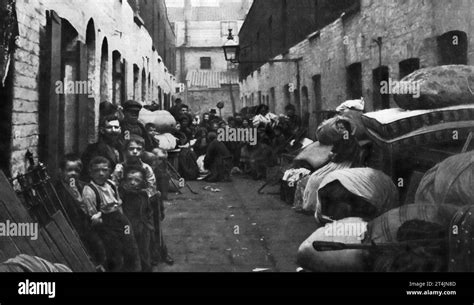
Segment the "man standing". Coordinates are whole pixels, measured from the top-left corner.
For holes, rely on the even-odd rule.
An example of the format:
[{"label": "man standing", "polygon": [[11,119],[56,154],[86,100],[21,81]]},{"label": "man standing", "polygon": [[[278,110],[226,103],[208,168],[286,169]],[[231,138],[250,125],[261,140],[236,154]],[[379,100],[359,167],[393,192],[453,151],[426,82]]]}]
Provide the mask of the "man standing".
[{"label": "man standing", "polygon": [[[121,150],[121,129],[119,119],[114,115],[106,115],[100,119],[99,126],[99,138],[98,143],[90,144],[82,154],[82,164],[88,164],[95,157],[100,156],[106,158],[110,162],[113,167],[117,164],[123,161]],[[90,178],[85,165],[81,174],[81,178],[85,181],[89,181]]]},{"label": "man standing", "polygon": [[125,140],[129,140],[132,133],[141,137],[145,140],[145,150],[150,153],[157,145],[153,139],[146,130],[145,126],[138,120],[139,116],[139,113],[142,108],[142,104],[132,100],[128,100],[130,101],[125,102],[123,106],[124,119],[121,123],[122,134],[123,134]]},{"label": "man standing", "polygon": [[177,99],[176,99],[174,103],[175,103],[173,107],[171,107],[169,111],[173,116],[177,121],[180,115],[181,107],[183,104],[181,99],[179,98]]}]

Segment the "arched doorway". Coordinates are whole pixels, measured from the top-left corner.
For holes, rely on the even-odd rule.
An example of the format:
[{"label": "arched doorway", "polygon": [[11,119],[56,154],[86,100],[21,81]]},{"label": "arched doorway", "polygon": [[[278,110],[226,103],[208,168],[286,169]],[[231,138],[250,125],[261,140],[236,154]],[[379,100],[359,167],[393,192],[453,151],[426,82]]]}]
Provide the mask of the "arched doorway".
[{"label": "arched doorway", "polygon": [[101,101],[110,101],[109,96],[109,92],[108,88],[109,84],[109,68],[108,44],[107,38],[104,38],[101,49],[101,56],[100,77],[100,95]]},{"label": "arched doorway", "polygon": [[308,127],[309,125],[309,119],[310,115],[309,110],[309,95],[308,88],[305,86],[303,86],[302,89],[302,109],[301,113],[302,117],[302,122],[304,127]]},{"label": "arched doorway", "polygon": [[[97,89],[95,88],[96,80],[96,36],[95,27],[93,19],[90,19],[87,26],[86,33],[86,39],[87,61],[87,73],[88,79],[90,84],[95,84],[90,89],[94,94]],[[88,142],[93,142],[95,138],[95,107],[98,101],[95,100],[95,93],[94,96],[88,96],[86,111],[87,111],[86,124],[88,127],[88,133],[89,137]],[[88,144],[87,142],[82,145]]]},{"label": "arched doorway", "polygon": [[146,74],[144,68],[142,71],[142,76],[141,83],[142,87],[141,94],[141,100],[142,102],[146,101],[147,91],[147,79]]}]

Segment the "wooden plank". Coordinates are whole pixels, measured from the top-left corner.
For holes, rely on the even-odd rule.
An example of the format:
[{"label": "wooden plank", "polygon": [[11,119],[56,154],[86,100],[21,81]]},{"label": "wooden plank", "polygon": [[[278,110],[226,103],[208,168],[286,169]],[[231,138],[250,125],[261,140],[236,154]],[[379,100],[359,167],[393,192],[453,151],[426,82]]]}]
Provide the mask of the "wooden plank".
[{"label": "wooden plank", "polygon": [[20,254],[21,254],[20,250],[12,240],[10,237],[0,237],[0,262],[3,262]]},{"label": "wooden plank", "polygon": [[46,230],[50,236],[53,241],[56,245],[63,256],[66,259],[67,263],[66,265],[70,267],[74,271],[82,271],[85,267],[77,257],[72,249],[66,240],[55,222],[51,222],[46,225]]},{"label": "wooden plank", "polygon": [[30,242],[30,245],[36,249],[39,254],[37,256],[47,260],[51,262],[54,262],[55,258],[56,258],[50,247],[49,247],[44,238],[39,231],[38,234],[38,239]]},{"label": "wooden plank", "polygon": [[48,163],[48,172],[53,175],[57,172],[59,166],[59,162],[58,158],[59,154],[59,145],[60,107],[60,96],[55,93],[57,80],[62,80],[62,75],[61,71],[62,65],[62,44],[61,40],[62,34],[62,23],[61,19],[55,11],[51,11],[48,20],[47,35],[50,43],[48,56],[50,65],[49,70],[49,89],[48,122],[47,121],[48,129]]},{"label": "wooden plank", "polygon": [[84,267],[84,271],[92,272],[95,271],[95,267],[86,251],[85,250],[83,245],[78,235],[69,224],[66,220],[61,212],[59,212],[52,216],[56,224],[63,230],[61,230],[65,238]]},{"label": "wooden plank", "polygon": [[[16,246],[20,253],[32,255],[38,255],[37,251],[35,249],[30,243],[30,237],[19,237],[13,237],[15,238],[11,240]],[[19,223],[23,223],[24,222],[20,219],[13,219],[13,218],[5,207],[6,206],[4,201],[0,199],[0,218],[1,220],[6,222],[7,220],[11,222]],[[2,236],[0,239],[5,239],[9,237],[6,237]]]},{"label": "wooden plank", "polygon": [[65,265],[69,265],[66,259],[44,228],[41,228],[40,232],[46,244],[51,251],[53,256],[54,263],[60,263]]}]

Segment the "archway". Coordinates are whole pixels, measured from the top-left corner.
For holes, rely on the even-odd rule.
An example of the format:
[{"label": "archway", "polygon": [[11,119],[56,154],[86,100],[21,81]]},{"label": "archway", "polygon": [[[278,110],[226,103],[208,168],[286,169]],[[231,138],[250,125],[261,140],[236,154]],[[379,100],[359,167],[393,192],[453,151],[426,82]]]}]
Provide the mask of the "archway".
[{"label": "archway", "polygon": [[101,49],[101,56],[100,77],[100,95],[101,101],[109,101],[109,92],[108,88],[109,84],[109,68],[108,44],[107,38],[104,38]]}]

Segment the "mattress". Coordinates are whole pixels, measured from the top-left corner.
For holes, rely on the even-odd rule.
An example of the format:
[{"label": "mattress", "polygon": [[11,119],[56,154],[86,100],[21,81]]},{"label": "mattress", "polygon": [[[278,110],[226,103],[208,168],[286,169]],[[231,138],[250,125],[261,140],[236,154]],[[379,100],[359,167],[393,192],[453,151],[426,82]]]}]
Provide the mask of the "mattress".
[{"label": "mattress", "polygon": [[393,108],[364,114],[362,117],[363,124],[369,129],[377,134],[382,139],[388,140],[397,138],[419,129],[444,123],[464,121],[470,121],[474,120],[474,105],[460,105],[448,107],[426,110],[415,110],[411,111],[398,108]]},{"label": "mattress", "polygon": [[446,143],[458,141],[464,141],[467,139],[470,132],[474,132],[474,120],[464,121],[443,123],[431,126],[424,127],[395,138],[387,140],[382,138],[378,133],[368,128],[367,132],[371,140],[375,142],[378,145],[385,148],[390,149],[394,152],[403,149],[404,146],[413,146],[426,145],[438,143]]}]

